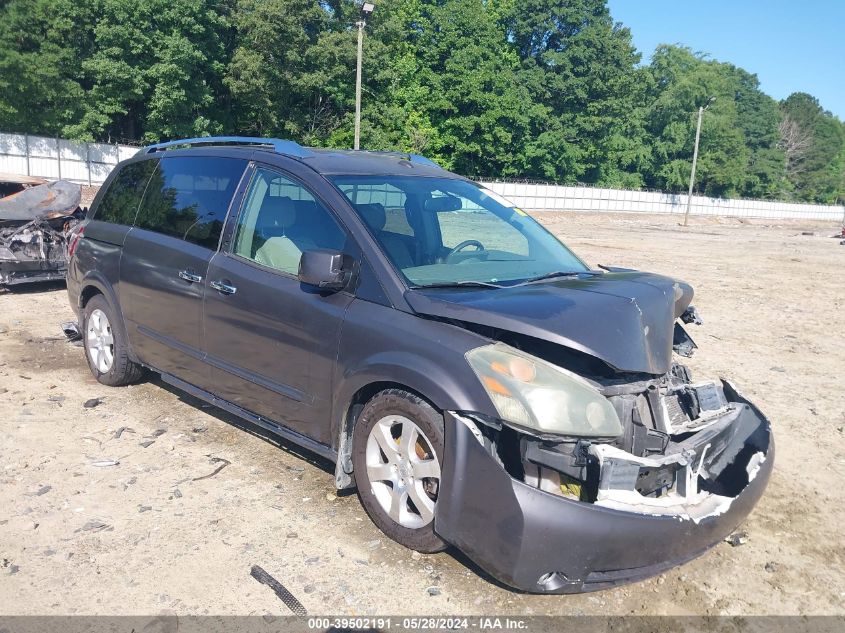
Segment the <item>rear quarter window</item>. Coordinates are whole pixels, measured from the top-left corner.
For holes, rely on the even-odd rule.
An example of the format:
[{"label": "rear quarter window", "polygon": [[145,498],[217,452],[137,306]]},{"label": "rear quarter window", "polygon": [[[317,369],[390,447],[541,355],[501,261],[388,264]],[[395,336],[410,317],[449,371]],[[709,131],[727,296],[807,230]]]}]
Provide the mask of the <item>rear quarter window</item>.
[{"label": "rear quarter window", "polygon": [[93,219],[111,223],[130,226],[134,223],[137,211],[150,177],[156,168],[159,160],[147,160],[128,164],[122,167],[110,184],[93,215]]},{"label": "rear quarter window", "polygon": [[213,250],[217,247],[230,203],[247,164],[246,160],[214,157],[173,157],[162,159],[151,179],[136,219],[135,226],[188,241]]}]

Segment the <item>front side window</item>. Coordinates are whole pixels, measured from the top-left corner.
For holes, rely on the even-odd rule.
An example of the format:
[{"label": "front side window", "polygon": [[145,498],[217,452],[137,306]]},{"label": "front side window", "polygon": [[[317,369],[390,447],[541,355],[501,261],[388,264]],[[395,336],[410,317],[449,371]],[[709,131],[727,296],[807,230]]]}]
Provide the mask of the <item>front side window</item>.
[{"label": "front side window", "polygon": [[94,219],[111,223],[131,226],[135,219],[139,204],[151,175],[155,170],[159,160],[143,160],[125,165],[115,177],[104,194],[94,214]]},{"label": "front side window", "polygon": [[162,159],[158,169],[152,176],[135,222],[137,227],[174,237],[216,250],[230,203],[247,164],[243,159],[208,157],[171,157]]},{"label": "front side window", "polygon": [[[475,283],[510,285],[554,273],[580,273],[588,271],[588,267],[555,237],[524,212],[494,193],[474,183],[456,179],[399,176],[336,176],[332,181],[350,201],[388,257],[412,287]],[[389,220],[401,212],[403,220],[402,224]],[[373,194],[379,191],[386,192],[380,197]]]},{"label": "front side window", "polygon": [[293,275],[297,274],[301,255],[305,250],[320,249],[344,250],[346,243],[346,234],[326,209],[305,187],[273,170],[258,167],[253,177],[238,221],[233,251],[237,255],[282,272]]}]

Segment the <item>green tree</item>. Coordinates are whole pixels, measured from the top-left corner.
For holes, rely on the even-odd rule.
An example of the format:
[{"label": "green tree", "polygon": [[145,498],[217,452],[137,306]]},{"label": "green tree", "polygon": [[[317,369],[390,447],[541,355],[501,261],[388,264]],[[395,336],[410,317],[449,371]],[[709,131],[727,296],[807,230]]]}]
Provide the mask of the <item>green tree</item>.
[{"label": "green tree", "polygon": [[80,102],[87,87],[81,72],[82,61],[90,55],[93,47],[93,29],[99,5],[98,0],[10,0],[0,4],[0,128],[5,131],[55,135],[65,134],[67,126],[78,120],[81,114]]},{"label": "green tree", "polygon": [[688,184],[693,152],[698,109],[713,100],[704,116],[701,133],[699,160],[696,181],[696,190],[712,196],[733,196],[741,194],[748,177],[747,170],[750,154],[739,121],[736,97],[736,87],[730,76],[730,68],[695,54],[689,48],[663,45],[653,55],[650,67],[654,86],[647,116],[647,127],[652,139],[652,163],[647,184],[651,187],[678,192],[683,191]]},{"label": "green tree", "polygon": [[[508,46],[503,32],[494,16],[482,0],[395,0],[380,4],[368,29],[364,62],[364,97],[362,131],[362,145],[375,149],[398,149],[425,153],[446,166],[471,176],[490,175],[521,175],[523,159],[521,152],[529,132],[527,113],[531,106],[530,94],[519,84],[517,76],[518,60]],[[346,106],[342,124],[328,139],[328,144],[348,146],[352,143],[353,89],[354,56],[344,83],[350,91],[337,90]],[[354,52],[354,32],[339,31],[319,44],[336,43]]]},{"label": "green tree", "polygon": [[782,118],[777,102],[760,90],[758,77],[744,70],[730,65],[725,65],[733,86],[737,118],[737,122],[743,134],[745,145],[748,151],[748,160],[745,172],[745,181],[740,187],[740,193],[744,196],[758,198],[772,198],[785,196],[790,188],[786,176],[786,154],[781,146],[779,129]]},{"label": "green tree", "polygon": [[228,23],[223,2],[210,0],[101,0],[102,5],[95,27],[95,51],[81,63],[85,79],[91,86],[83,103],[84,112],[78,123],[68,128],[70,134],[80,138],[116,138],[154,140],[203,135],[220,131],[227,114],[218,107],[226,51],[224,45]]},{"label": "green tree", "polygon": [[240,133],[262,135],[276,134],[306,141],[319,134],[320,124],[313,119],[321,113],[321,92],[317,69],[322,61],[329,67],[336,64],[336,60],[322,59],[312,54],[319,37],[326,29],[329,14],[323,10],[317,0],[238,0],[234,14],[237,44],[226,72],[225,83],[231,94],[236,125]]},{"label": "green tree", "polygon": [[[822,109],[817,99],[806,93],[794,93],[781,103],[781,109],[785,117],[793,126],[790,132],[805,140],[801,151],[790,155],[789,176],[798,197],[803,200],[832,203],[845,197],[845,189],[843,181],[845,177],[845,125],[835,117]],[[784,142],[788,144],[787,134],[784,130]]]},{"label": "green tree", "polygon": [[509,10],[503,12],[508,36],[521,60],[523,81],[530,89],[535,101],[545,106],[545,112],[538,116],[528,152],[532,161],[531,168],[536,174],[568,181],[581,180],[609,185],[637,186],[642,184],[642,169],[647,164],[648,148],[645,142],[644,113],[645,96],[651,76],[637,67],[641,57],[632,45],[630,31],[613,22],[604,0],[527,0],[510,4]]}]

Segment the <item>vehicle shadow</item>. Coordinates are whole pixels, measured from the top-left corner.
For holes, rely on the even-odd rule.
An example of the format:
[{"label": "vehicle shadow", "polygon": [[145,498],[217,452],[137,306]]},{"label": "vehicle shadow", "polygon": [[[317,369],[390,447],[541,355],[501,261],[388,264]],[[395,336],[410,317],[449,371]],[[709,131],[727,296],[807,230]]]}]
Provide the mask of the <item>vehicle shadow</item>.
[{"label": "vehicle shadow", "polygon": [[[322,470],[329,476],[334,477],[335,465],[330,461],[261,427],[255,425],[226,411],[188,394],[162,380],[155,374],[148,377],[147,381],[171,393],[184,403],[201,410],[221,421],[249,433]],[[443,553],[450,556],[458,563],[485,581],[511,593],[522,594],[527,593],[504,584],[489,574],[454,546],[449,546]],[[347,497],[357,494],[354,488],[336,491],[337,497]]]},{"label": "vehicle shadow", "polygon": [[[183,402],[212,416],[225,423],[235,427],[263,440],[268,443],[324,471],[333,477],[335,468],[333,463],[321,456],[316,454],[265,429],[189,394],[163,381],[158,374],[153,374],[146,377],[148,382],[171,393]],[[338,495],[351,494],[347,491],[340,491]]]}]

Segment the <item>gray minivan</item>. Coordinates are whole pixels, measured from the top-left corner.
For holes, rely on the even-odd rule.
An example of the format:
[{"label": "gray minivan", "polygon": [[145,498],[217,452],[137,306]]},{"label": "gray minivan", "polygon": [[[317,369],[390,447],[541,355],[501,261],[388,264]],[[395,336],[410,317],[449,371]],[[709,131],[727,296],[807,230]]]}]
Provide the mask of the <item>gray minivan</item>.
[{"label": "gray minivan", "polygon": [[415,550],[432,553],[453,545],[504,584],[530,592],[567,593],[594,590],[653,575],[696,556],[724,538],[744,520],[764,491],[775,459],[770,422],[727,381],[695,381],[678,357],[691,355],[696,346],[682,325],[698,321],[691,286],[667,277],[624,269],[592,269],[522,210],[487,189],[416,155],[307,148],[277,139],[222,137],[177,141],[146,147],[113,170],[73,238],[67,280],[70,300],[79,317],[87,363],[100,383],[117,386],[140,380],[147,369],[159,373],[166,382],[332,460],[338,489],[355,486],[366,512],[386,535]]}]

